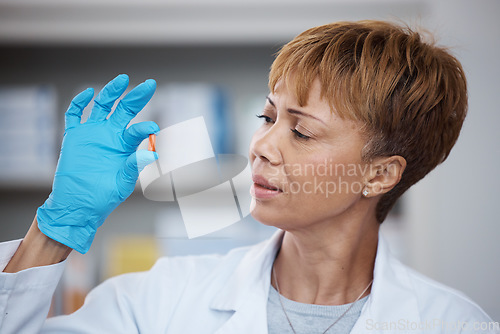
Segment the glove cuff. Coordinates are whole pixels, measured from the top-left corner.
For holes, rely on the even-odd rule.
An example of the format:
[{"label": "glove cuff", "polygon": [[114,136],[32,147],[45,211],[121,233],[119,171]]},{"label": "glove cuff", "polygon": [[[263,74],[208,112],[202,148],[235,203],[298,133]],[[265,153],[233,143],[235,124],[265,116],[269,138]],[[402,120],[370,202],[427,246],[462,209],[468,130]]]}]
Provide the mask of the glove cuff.
[{"label": "glove cuff", "polygon": [[88,252],[94,238],[96,232],[88,221],[88,218],[66,209],[62,210],[52,209],[48,209],[46,203],[37,209],[37,220],[39,230],[48,237],[69,247],[77,251],[82,254]]}]

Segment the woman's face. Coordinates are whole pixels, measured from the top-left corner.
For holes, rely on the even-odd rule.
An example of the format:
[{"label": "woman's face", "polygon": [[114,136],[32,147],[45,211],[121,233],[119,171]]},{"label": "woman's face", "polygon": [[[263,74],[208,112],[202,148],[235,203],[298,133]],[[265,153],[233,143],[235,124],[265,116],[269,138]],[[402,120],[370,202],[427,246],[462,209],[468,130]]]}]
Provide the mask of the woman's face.
[{"label": "woman's face", "polygon": [[253,136],[250,148],[250,158],[254,183],[251,188],[252,199],[251,212],[253,217],[265,224],[279,227],[286,230],[295,229],[342,219],[348,220],[351,214],[359,210],[357,204],[360,200],[364,184],[363,174],[366,165],[362,159],[362,150],[365,144],[359,123],[341,118],[332,112],[328,102],[320,97],[321,87],[317,79],[310,89],[309,98],[306,106],[300,107],[294,96],[281,81],[277,86],[276,92],[268,96],[262,115],[263,123]]}]

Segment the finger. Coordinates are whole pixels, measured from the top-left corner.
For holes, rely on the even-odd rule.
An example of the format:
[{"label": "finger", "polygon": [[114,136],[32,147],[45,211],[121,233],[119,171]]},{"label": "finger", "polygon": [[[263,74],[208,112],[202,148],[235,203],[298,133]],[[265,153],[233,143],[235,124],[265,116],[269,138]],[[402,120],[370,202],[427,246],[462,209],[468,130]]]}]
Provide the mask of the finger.
[{"label": "finger", "polygon": [[158,159],[158,153],[145,150],[138,150],[130,155],[127,159],[124,165],[120,171],[118,175],[118,188],[121,196],[123,200],[127,198],[133,191],[140,172],[149,164],[153,162]]},{"label": "finger", "polygon": [[146,138],[151,134],[156,133],[160,131],[159,127],[156,123],[151,121],[146,121],[148,122],[143,122],[131,125],[129,128],[125,130],[124,135],[124,141],[131,146],[136,147]]},{"label": "finger", "polygon": [[86,90],[80,93],[75,97],[74,97],[69,106],[65,114],[65,130],[77,126],[79,123],[80,125],[82,113],[85,107],[89,104],[92,99],[94,95],[94,90],[91,88],[87,88]]},{"label": "finger", "polygon": [[149,79],[136,87],[125,96],[119,103],[114,112],[110,117],[110,121],[115,125],[119,127],[126,127],[129,122],[135,117],[140,110],[142,110],[152,97],[155,91],[156,87],[156,83],[153,79]]},{"label": "finger", "polygon": [[101,121],[105,119],[108,115],[112,108],[116,100],[123,94],[127,87],[129,82],[129,77],[125,74],[120,74],[106,85],[99,93],[94,102],[94,106],[91,113],[89,117],[89,121]]}]

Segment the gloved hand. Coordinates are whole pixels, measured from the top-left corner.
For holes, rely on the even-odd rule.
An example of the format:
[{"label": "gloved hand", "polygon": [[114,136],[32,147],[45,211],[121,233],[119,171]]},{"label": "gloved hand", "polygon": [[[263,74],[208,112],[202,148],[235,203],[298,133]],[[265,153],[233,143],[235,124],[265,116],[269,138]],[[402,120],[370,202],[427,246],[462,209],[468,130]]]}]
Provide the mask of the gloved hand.
[{"label": "gloved hand", "polygon": [[38,227],[45,235],[82,253],[86,253],[90,247],[97,229],[112,211],[132,193],[139,174],[144,167],[158,158],[158,153],[144,150],[136,150],[139,144],[150,134],[160,132],[159,126],[153,122],[142,122],[126,128],[131,119],[146,105],[153,95],[156,88],[156,82],[150,79],[134,88],[121,100],[112,114],[106,119],[114,103],[126,90],[129,80],[127,75],[122,74],[107,84],[95,99],[91,115],[85,123],[81,124],[82,111],[93,98],[94,91],[90,88],[77,95],[71,103],[65,115],[65,132],[51,194],[44,204],[37,211]]}]

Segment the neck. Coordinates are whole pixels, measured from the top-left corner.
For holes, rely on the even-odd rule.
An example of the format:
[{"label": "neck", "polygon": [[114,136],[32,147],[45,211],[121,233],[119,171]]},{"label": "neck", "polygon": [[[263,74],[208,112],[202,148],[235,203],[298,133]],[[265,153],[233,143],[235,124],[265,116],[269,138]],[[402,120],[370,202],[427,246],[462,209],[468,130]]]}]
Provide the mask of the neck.
[{"label": "neck", "polygon": [[[283,240],[282,245],[274,264],[274,268],[279,285],[281,294],[287,298],[302,303],[326,305],[340,305],[354,302],[373,279],[373,271],[378,240],[378,234],[379,224],[374,221],[360,220],[359,223],[339,224],[332,223],[326,224],[322,228],[286,231]],[[274,288],[277,285],[273,280]]]}]

